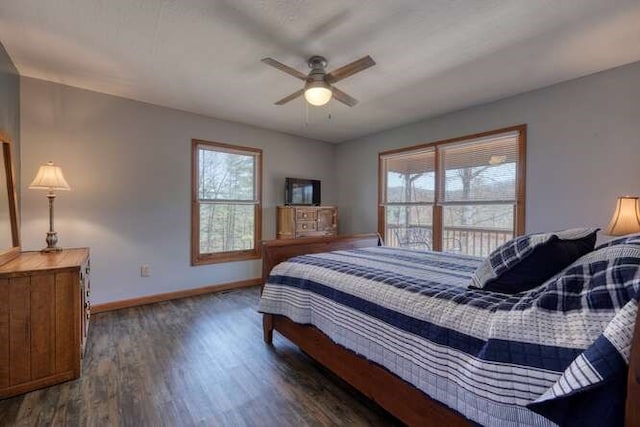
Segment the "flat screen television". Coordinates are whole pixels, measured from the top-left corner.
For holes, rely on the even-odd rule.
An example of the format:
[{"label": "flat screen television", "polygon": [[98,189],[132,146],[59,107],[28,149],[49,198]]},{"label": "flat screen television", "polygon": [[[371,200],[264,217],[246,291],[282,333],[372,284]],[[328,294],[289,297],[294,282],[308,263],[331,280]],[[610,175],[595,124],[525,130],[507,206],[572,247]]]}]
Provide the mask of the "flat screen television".
[{"label": "flat screen television", "polygon": [[321,205],[321,184],[319,180],[292,178],[286,178],[285,183],[285,205]]}]

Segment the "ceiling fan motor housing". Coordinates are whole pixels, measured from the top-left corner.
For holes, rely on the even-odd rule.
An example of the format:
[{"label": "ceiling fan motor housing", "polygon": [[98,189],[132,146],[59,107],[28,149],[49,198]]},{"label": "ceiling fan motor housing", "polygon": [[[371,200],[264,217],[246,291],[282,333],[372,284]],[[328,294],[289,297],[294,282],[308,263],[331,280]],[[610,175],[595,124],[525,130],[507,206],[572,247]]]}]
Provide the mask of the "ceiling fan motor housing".
[{"label": "ceiling fan motor housing", "polygon": [[[328,84],[325,83],[326,71],[327,61],[324,57],[320,56],[311,56],[308,61],[308,65],[311,69],[306,81],[305,89],[306,88],[313,86],[324,86],[328,88]],[[325,85],[319,84],[321,81]]]},{"label": "ceiling fan motor housing", "polygon": [[321,69],[324,73],[328,63],[328,61],[322,56],[314,55],[308,59],[308,65],[312,70],[312,72],[317,69]]}]

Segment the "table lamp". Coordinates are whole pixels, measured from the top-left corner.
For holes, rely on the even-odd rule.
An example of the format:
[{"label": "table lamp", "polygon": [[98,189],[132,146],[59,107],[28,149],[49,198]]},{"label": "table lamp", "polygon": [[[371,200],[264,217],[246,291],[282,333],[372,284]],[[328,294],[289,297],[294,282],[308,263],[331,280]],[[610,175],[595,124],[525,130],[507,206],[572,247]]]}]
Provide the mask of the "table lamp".
[{"label": "table lamp", "polygon": [[55,252],[63,250],[57,244],[58,239],[57,234],[54,230],[54,200],[56,196],[53,190],[63,190],[68,191],[70,188],[63,175],[61,168],[57,166],[50,160],[48,163],[40,166],[36,176],[28,188],[31,189],[39,189],[48,190],[47,196],[49,200],[49,230],[46,237],[47,248],[42,249],[42,252]]},{"label": "table lamp", "polygon": [[614,236],[617,236],[640,232],[640,211],[639,198],[630,196],[623,196],[618,197],[617,204],[613,216],[607,229],[607,234]]}]

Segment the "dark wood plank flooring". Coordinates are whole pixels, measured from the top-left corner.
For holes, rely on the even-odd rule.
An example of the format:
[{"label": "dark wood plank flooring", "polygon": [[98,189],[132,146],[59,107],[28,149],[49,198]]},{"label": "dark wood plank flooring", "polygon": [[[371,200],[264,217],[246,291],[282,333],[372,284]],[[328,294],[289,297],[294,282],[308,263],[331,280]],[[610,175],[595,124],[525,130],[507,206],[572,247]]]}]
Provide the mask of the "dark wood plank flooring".
[{"label": "dark wood plank flooring", "polygon": [[262,342],[261,317],[256,311],[259,294],[258,287],[190,298],[99,314],[92,317],[82,377],[76,380],[13,398],[0,401],[0,425],[5,426],[196,426],[238,425],[259,426],[391,425],[398,423],[377,406],[316,364],[285,339],[275,334],[273,348]]}]

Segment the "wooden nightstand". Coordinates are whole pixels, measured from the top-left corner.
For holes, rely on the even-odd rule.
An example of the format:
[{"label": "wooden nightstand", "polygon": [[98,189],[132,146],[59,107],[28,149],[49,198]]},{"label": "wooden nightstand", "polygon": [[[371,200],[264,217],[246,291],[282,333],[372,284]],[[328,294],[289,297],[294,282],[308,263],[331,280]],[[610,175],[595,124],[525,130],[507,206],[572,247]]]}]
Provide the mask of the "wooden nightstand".
[{"label": "wooden nightstand", "polygon": [[23,252],[16,258],[0,266],[0,398],[4,398],[80,377],[81,362],[87,335],[90,314],[89,249],[81,248],[52,253]]}]

